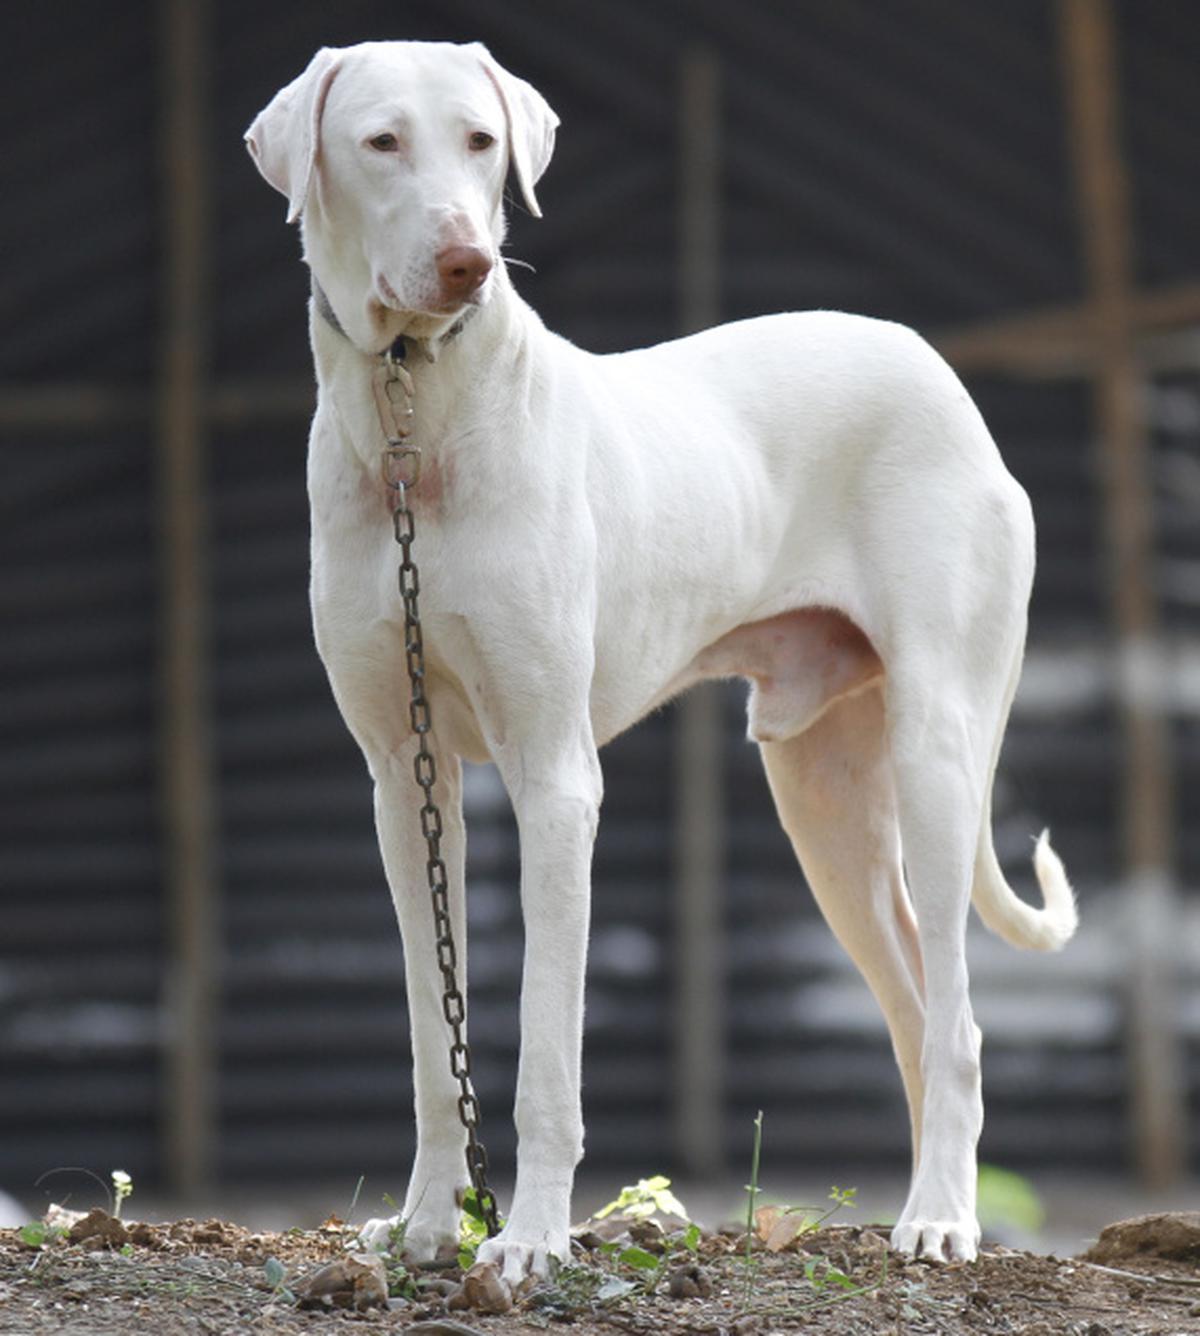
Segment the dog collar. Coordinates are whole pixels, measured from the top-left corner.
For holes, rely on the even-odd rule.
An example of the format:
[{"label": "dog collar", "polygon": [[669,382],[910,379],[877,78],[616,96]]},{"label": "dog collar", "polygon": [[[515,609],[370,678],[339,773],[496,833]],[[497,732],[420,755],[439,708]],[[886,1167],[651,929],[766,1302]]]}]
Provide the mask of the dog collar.
[{"label": "dog collar", "polygon": [[[449,329],[435,340],[415,339],[402,334],[384,351],[374,355],[380,358],[390,358],[398,363],[407,361],[410,353],[415,352],[421,355],[426,361],[433,362],[442,347],[456,338],[479,307],[469,307]],[[352,341],[337,316],[327,295],[314,274],[311,278],[311,287],[316,311],[334,331],[348,342]]]}]

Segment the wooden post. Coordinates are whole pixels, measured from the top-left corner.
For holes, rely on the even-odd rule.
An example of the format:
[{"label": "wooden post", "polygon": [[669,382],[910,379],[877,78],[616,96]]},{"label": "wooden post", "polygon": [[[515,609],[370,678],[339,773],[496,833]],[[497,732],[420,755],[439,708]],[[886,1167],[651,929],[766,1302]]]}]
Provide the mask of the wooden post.
[{"label": "wooden post", "polygon": [[163,183],[162,357],[157,401],[158,518],[161,588],[161,787],[165,827],[169,954],[166,997],[169,1029],[165,1081],[165,1152],[168,1181],[175,1192],[190,1194],[207,1184],[212,1171],[214,1103],[214,1024],[217,939],[214,877],[212,773],[209,728],[208,631],[204,442],[208,198],[205,141],[204,75],[207,56],[208,0],[160,0],[161,131],[160,161]]},{"label": "wooden post", "polygon": [[1129,1036],[1137,1165],[1148,1186],[1163,1186],[1178,1177],[1184,1166],[1185,1123],[1181,1056],[1175,1005],[1179,919],[1174,871],[1172,775],[1161,637],[1153,567],[1153,516],[1149,448],[1142,409],[1143,381],[1135,346],[1128,181],[1120,144],[1111,0],[1062,0],[1060,9],[1071,142],[1092,303],[1095,401],[1111,610],[1118,638],[1119,700],[1124,748],[1122,833],[1128,883],[1132,981]]},{"label": "wooden post", "polygon": [[[690,1174],[709,1176],[722,1164],[723,1053],[725,1044],[724,961],[721,948],[725,852],[722,699],[718,684],[703,684],[691,690],[678,707],[676,723],[674,892],[675,924],[673,1120],[678,1157]],[[693,48],[682,56],[680,101],[679,266],[680,322],[685,334],[715,324],[719,318],[720,82],[718,62],[711,52]]]}]

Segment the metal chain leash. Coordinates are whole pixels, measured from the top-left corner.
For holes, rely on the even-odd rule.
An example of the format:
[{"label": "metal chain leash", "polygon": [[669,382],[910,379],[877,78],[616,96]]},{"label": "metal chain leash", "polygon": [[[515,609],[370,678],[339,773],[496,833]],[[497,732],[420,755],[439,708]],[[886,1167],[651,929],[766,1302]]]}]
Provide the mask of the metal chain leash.
[{"label": "metal chain leash", "polygon": [[425,692],[425,660],[419,605],[420,576],[411,552],[415,531],[414,515],[408,501],[408,489],[420,482],[420,449],[408,443],[413,414],[413,380],[403,362],[403,342],[399,339],[380,361],[372,376],[373,392],[387,444],[382,459],[384,481],[392,491],[392,518],[395,538],[402,551],[397,580],[404,607],[404,644],[410,691],[410,720],[418,745],[413,774],[425,797],[419,815],[427,853],[426,868],[434,918],[436,955],[443,982],[442,1010],[452,1036],[449,1052],[451,1073],[459,1084],[458,1114],[467,1135],[466,1156],[468,1174],[489,1238],[499,1233],[498,1205],[488,1182],[488,1155],[480,1138],[481,1110],[470,1080],[471,1053],[463,1034],[466,1015],[465,1000],[457,981],[458,961],[449,906],[449,876],[440,850],[444,823],[433,793],[437,780],[436,760],[429,746],[431,711]]}]

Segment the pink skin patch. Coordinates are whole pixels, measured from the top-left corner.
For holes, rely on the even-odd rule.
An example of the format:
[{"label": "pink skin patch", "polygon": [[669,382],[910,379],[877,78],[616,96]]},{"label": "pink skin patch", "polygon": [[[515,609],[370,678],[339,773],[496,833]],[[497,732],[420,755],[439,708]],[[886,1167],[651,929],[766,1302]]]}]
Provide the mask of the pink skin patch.
[{"label": "pink skin patch", "polygon": [[[407,501],[416,515],[425,515],[436,518],[443,514],[447,495],[452,479],[452,469],[446,462],[423,453],[421,463],[419,481],[407,488]],[[377,500],[384,512],[390,515],[395,508],[396,492],[384,479],[381,472],[374,476],[364,475],[364,485],[370,497]]]},{"label": "pink skin patch", "polygon": [[757,741],[775,741],[794,736],[810,726],[835,700],[883,679],[883,665],[866,635],[847,617],[833,609],[804,608],[737,628],[703,651],[696,660],[696,668],[704,677],[743,677],[754,683],[749,712],[750,735]]}]

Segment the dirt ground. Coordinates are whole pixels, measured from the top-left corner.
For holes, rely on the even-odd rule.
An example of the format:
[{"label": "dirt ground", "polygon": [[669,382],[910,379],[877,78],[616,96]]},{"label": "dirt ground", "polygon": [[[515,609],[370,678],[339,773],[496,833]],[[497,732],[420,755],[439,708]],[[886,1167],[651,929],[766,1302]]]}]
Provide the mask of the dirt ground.
[{"label": "dirt ground", "polygon": [[[257,1234],[224,1220],[153,1225],[116,1222],[101,1209],[62,1233],[42,1227],[0,1231],[0,1333],[173,1334],[298,1333],[321,1336],[364,1329],[444,1336],[562,1331],[578,1336],[623,1333],[671,1336],[754,1336],[793,1331],[820,1333],[1051,1336],[1170,1336],[1200,1332],[1200,1213],[1153,1216],[1109,1227],[1086,1256],[1069,1260],[997,1248],[970,1264],[935,1264],[904,1259],[889,1251],[882,1226],[835,1227],[797,1233],[794,1223],[767,1208],[760,1215],[748,1261],[744,1234],[691,1232],[650,1222],[613,1220],[581,1227],[573,1265],[502,1314],[464,1308],[457,1269],[408,1274],[400,1264],[356,1256],[354,1234],[334,1218],[318,1230]],[[334,1262],[333,1276],[311,1277]]]}]

